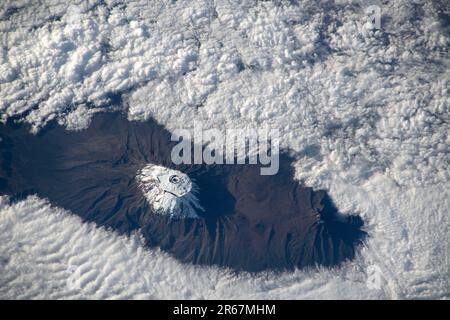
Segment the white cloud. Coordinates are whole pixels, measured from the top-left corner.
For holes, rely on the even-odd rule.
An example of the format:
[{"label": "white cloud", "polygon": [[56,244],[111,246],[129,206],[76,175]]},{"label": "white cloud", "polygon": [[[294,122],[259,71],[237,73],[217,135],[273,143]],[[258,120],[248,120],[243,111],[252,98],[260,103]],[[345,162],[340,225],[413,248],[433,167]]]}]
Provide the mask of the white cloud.
[{"label": "white cloud", "polygon": [[[343,182],[331,191],[339,206],[345,210],[358,210],[366,221],[370,236],[366,245],[355,260],[335,269],[300,270],[278,274],[267,273],[251,274],[243,273],[237,274],[218,267],[201,267],[183,264],[157,250],[145,250],[136,234],[128,238],[87,223],[82,223],[80,218],[60,209],[50,206],[46,201],[33,197],[11,205],[6,197],[0,198],[0,261],[1,275],[0,298],[73,298],[115,299],[119,298],[202,299],[224,298],[277,299],[346,298],[350,299],[411,298],[449,298],[448,245],[448,217],[446,200],[450,197],[448,185],[424,188],[401,189],[390,180],[380,176],[371,179],[362,187],[349,186]],[[381,271],[381,287],[371,287],[368,283],[368,277],[374,266]]]},{"label": "white cloud", "polygon": [[[0,52],[0,119],[24,113],[24,119],[38,129],[51,119],[57,119],[71,129],[87,127],[92,113],[110,108],[120,94],[130,119],[154,118],[171,129],[185,127],[187,119],[202,118],[205,127],[223,125],[233,129],[253,123],[273,126],[280,130],[283,146],[292,150],[298,159],[296,166],[297,176],[311,185],[328,188],[340,209],[362,213],[372,229],[371,245],[363,260],[384,261],[394,254],[399,258],[386,268],[392,270],[387,296],[412,297],[441,297],[449,292],[448,275],[448,235],[440,230],[447,228],[449,170],[449,66],[448,39],[437,14],[439,2],[426,2],[419,5],[406,0],[381,5],[382,19],[381,30],[363,32],[364,8],[374,1],[338,1],[319,5],[314,1],[299,1],[299,6],[249,1],[216,1],[214,5],[199,0],[174,2],[120,1],[91,1],[88,5],[67,7],[66,1],[47,1],[40,5],[27,1],[2,4],[0,8],[0,30],[3,48]],[[262,297],[266,288],[273,297],[329,297],[339,291],[353,297],[365,288],[326,271],[307,276],[300,272],[264,281],[248,276],[234,278],[226,273],[183,266],[159,253],[151,252],[147,263],[151,266],[155,259],[169,270],[189,270],[200,278],[192,296],[205,291],[205,297],[232,297],[231,282],[239,283],[243,297]],[[38,274],[24,255],[12,265],[11,275],[0,280],[17,279],[0,292],[58,296],[65,289],[41,292],[28,281]],[[36,232],[46,219],[50,219],[60,235],[66,234],[61,225],[79,225],[79,220],[43,208],[44,215],[30,217],[29,232]],[[171,296],[165,290],[174,286],[169,272],[148,267],[157,287],[148,297]],[[86,226],[90,231],[78,239],[83,247],[83,237],[100,237],[106,244],[116,242],[125,253],[133,247],[132,242]],[[7,244],[2,252],[13,254],[18,241],[14,231],[26,238],[27,234],[18,228],[8,233],[15,241],[1,241]],[[50,259],[38,264],[52,278],[59,267]],[[29,201],[4,209],[10,212],[28,212],[27,205],[38,200]],[[224,282],[213,290],[208,288],[211,276]],[[187,285],[178,291],[189,297]],[[141,289],[129,294],[138,297]],[[401,281],[391,280],[400,275]],[[125,277],[118,272],[117,279]]]},{"label": "white cloud", "polygon": [[1,275],[0,298],[64,298],[123,299],[158,298],[162,299],[261,298],[336,298],[384,297],[382,291],[372,291],[367,289],[363,272],[349,268],[345,271],[298,271],[279,275],[269,274],[252,275],[244,273],[236,275],[227,270],[214,267],[198,267],[182,264],[159,251],[147,250],[142,247],[138,236],[133,236],[129,239],[117,236],[112,232],[82,222],[79,218],[59,209],[50,207],[45,201],[33,197],[10,206],[3,197],[0,218],[0,261]]},{"label": "white cloud", "polygon": [[[299,163],[304,177],[321,184],[316,174],[323,169],[334,172],[341,172],[351,168],[361,172],[386,172],[401,185],[425,185],[448,181],[447,163],[449,106],[448,83],[450,78],[447,39],[438,19],[438,4],[426,3],[419,7],[408,1],[380,4],[383,17],[381,30],[369,31],[362,28],[367,18],[364,11],[371,2],[355,1],[350,6],[343,3],[317,5],[309,1],[302,1],[298,6],[269,3],[237,2],[223,0],[213,4],[201,1],[153,2],[151,6],[146,1],[91,3],[87,5],[68,5],[64,2],[48,1],[43,7],[31,4],[4,5],[1,31],[7,41],[2,51],[0,88],[2,96],[1,109],[3,118],[29,111],[25,119],[37,130],[49,120],[56,118],[65,120],[69,111],[81,107],[108,109],[122,94],[131,119],[144,119],[152,116],[172,129],[186,124],[184,120],[195,115],[210,124],[224,122],[232,127],[251,122],[269,123],[280,128],[285,136],[284,145],[301,155],[308,147],[319,148],[323,160],[307,159]],[[361,175],[350,181],[356,184]],[[80,127],[85,126],[85,120],[80,120]]]}]

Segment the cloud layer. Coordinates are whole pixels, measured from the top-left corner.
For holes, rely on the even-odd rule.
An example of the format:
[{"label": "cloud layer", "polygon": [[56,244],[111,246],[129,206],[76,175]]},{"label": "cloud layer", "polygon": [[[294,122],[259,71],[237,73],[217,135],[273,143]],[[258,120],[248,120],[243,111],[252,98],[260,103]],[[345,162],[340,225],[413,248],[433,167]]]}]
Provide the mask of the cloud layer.
[{"label": "cloud layer", "polygon": [[[199,267],[181,263],[159,251],[144,249],[138,235],[129,238],[118,236],[113,232],[83,222],[77,217],[63,210],[52,207],[46,201],[33,197],[11,205],[6,197],[0,198],[0,298],[36,298],[145,299],[326,299],[449,298],[448,245],[448,212],[445,208],[450,188],[436,188],[401,190],[383,177],[379,177],[362,188],[345,188],[345,194],[336,193],[341,202],[351,201],[372,221],[370,225],[372,236],[358,258],[336,269],[314,269],[282,273],[236,274],[228,270],[215,267]],[[373,266],[379,270],[379,286],[371,287],[369,283]]]},{"label": "cloud layer", "polygon": [[[449,88],[448,13],[443,1],[398,1],[380,4],[383,22],[379,31],[366,28],[364,9],[377,1],[313,1],[269,2],[224,1],[151,1],[94,1],[69,4],[65,1],[5,2],[0,5],[0,31],[2,38],[0,57],[0,112],[2,119],[17,115],[38,129],[54,118],[73,130],[87,127],[91,113],[106,109],[123,109],[132,120],[153,117],[170,129],[184,128],[187,119],[202,119],[205,127],[241,128],[250,124],[271,126],[280,130],[282,146],[291,149],[298,160],[296,164],[297,177],[316,187],[327,188],[341,211],[362,213],[372,235],[360,261],[338,271],[300,272],[278,276],[234,276],[222,270],[197,268],[181,265],[160,253],[141,249],[136,239],[119,238],[112,233],[82,224],[75,218],[34,198],[14,205],[4,204],[1,210],[1,261],[1,297],[78,297],[82,294],[66,289],[65,282],[69,263],[85,265],[82,271],[86,278],[83,294],[92,297],[245,297],[278,297],[291,298],[314,297],[448,297],[450,289],[448,269],[449,155]],[[368,290],[366,285],[367,267],[374,264],[381,268],[386,284],[381,291]],[[117,261],[117,270],[114,265],[102,252],[109,252]],[[142,272],[150,277],[149,285],[141,283]]]},{"label": "cloud layer", "polygon": [[120,1],[93,2],[77,4],[55,1],[26,3],[15,2],[2,4],[1,32],[4,44],[0,56],[0,85],[2,118],[20,114],[37,129],[55,117],[72,128],[86,127],[86,115],[100,108],[109,108],[119,102],[133,120],[152,116],[171,128],[185,127],[185,118],[198,117],[208,125],[238,127],[252,123],[262,123],[276,127],[284,133],[283,144],[303,156],[302,169],[314,180],[330,171],[342,174],[350,167],[356,168],[346,179],[354,183],[375,171],[387,173],[400,184],[426,185],[450,180],[447,168],[449,140],[443,127],[448,126],[449,97],[448,93],[449,65],[444,2],[400,1],[380,5],[382,16],[381,30],[370,30],[365,25],[367,18],[365,10],[373,1],[326,2],[301,1],[296,4],[246,1],[194,1],[160,2],[134,1],[127,4]]},{"label": "cloud layer", "polygon": [[137,235],[129,239],[117,236],[113,233],[81,222],[80,219],[56,208],[52,208],[44,201],[34,198],[12,205],[8,204],[7,199],[3,198],[0,219],[1,258],[0,263],[1,275],[0,298],[42,298],[147,299],[161,299],[262,298],[309,298],[314,297],[331,298],[339,296],[343,298],[368,297],[384,297],[383,292],[371,291],[367,290],[363,273],[355,268],[347,267],[345,273],[350,279],[337,277],[333,271],[309,272],[296,272],[278,275],[270,274],[263,274],[255,276],[248,274],[235,275],[227,270],[184,265],[158,251],[148,251],[143,249]]}]

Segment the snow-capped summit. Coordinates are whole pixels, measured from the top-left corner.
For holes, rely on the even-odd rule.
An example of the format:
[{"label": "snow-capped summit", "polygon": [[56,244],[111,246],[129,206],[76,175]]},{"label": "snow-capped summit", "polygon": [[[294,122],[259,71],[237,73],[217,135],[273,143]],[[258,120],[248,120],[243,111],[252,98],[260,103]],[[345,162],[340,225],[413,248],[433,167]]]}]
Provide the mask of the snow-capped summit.
[{"label": "snow-capped summit", "polygon": [[153,210],[158,214],[169,215],[173,218],[198,218],[197,212],[203,210],[199,204],[196,194],[198,189],[188,176],[182,172],[157,165],[149,164],[139,171],[137,178],[144,194],[146,198],[149,202]]}]

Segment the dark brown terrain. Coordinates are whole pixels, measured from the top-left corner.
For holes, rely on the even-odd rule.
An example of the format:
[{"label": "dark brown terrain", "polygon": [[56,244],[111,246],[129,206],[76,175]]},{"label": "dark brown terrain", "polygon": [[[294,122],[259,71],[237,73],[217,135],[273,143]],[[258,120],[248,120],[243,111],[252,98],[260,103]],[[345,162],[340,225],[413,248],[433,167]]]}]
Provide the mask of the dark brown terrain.
[{"label": "dark brown terrain", "polygon": [[[37,135],[30,134],[28,126],[17,124],[11,119],[4,125],[0,124],[0,194],[9,194],[16,200],[32,193],[47,198],[54,204],[70,210],[84,219],[113,229],[121,233],[128,233],[140,228],[149,247],[159,247],[182,261],[200,264],[213,264],[230,267],[236,270],[257,271],[268,269],[289,269],[317,264],[331,266],[353,257],[365,234],[361,229],[363,222],[358,216],[341,217],[326,192],[303,186],[293,179],[292,158],[284,154],[280,157],[280,172],[273,176],[261,176],[259,165],[216,165],[174,166],[169,159],[172,145],[169,132],[152,120],[145,122],[130,122],[120,113],[104,113],[95,115],[89,129],[71,132],[53,123],[49,125]],[[201,219],[185,219],[175,220],[152,212],[135,179],[137,171],[148,163],[164,165],[187,173],[199,187],[199,200],[206,212],[201,213]]]}]

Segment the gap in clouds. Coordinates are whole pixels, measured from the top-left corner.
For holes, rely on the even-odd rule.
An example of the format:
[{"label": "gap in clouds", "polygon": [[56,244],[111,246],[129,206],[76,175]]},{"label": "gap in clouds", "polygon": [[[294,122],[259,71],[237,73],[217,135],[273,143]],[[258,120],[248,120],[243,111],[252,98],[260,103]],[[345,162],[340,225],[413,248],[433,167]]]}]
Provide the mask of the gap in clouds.
[{"label": "gap in clouds", "polygon": [[[99,113],[94,116],[88,129],[76,131],[68,131],[54,122],[36,135],[29,134],[29,126],[15,124],[12,119],[5,125],[0,125],[1,147],[0,191],[21,198],[26,195],[33,194],[49,199],[52,203],[75,213],[85,219],[127,234],[139,229],[150,247],[159,247],[183,261],[197,264],[226,266],[238,270],[253,271],[290,269],[315,265],[332,266],[353,258],[365,235],[361,218],[353,215],[341,216],[326,192],[300,185],[294,178],[293,159],[285,153],[280,154],[280,171],[274,176],[265,176],[260,174],[261,165],[205,165],[173,165],[170,158],[172,147],[176,144],[170,140],[170,133],[151,119],[144,122],[129,121],[120,113]],[[141,169],[149,163],[175,169],[187,174],[198,187],[198,201],[203,210],[197,212],[198,218],[173,219],[169,216],[158,214],[151,207],[140,186],[137,176]]]}]

